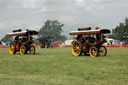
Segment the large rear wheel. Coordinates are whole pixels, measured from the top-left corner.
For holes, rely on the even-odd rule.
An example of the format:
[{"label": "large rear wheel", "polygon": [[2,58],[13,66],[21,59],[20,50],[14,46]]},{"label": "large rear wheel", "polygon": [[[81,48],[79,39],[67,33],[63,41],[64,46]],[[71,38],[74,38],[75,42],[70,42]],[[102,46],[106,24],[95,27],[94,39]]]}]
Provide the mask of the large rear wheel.
[{"label": "large rear wheel", "polygon": [[35,48],[32,44],[29,49],[29,53],[32,55],[35,55]]},{"label": "large rear wheel", "polygon": [[16,46],[15,42],[11,41],[9,45],[9,52],[11,55],[16,53]]},{"label": "large rear wheel", "polygon": [[23,55],[25,54],[26,50],[25,44],[24,46],[23,44],[20,48],[20,54]]},{"label": "large rear wheel", "polygon": [[97,47],[93,46],[91,47],[90,48],[89,53],[91,57],[96,57],[98,55],[98,51]]},{"label": "large rear wheel", "polygon": [[99,48],[99,51],[98,56],[106,56],[107,52],[107,51],[106,47],[102,46]]},{"label": "large rear wheel", "polygon": [[78,41],[73,41],[72,44],[72,54],[75,56],[80,56],[82,52],[81,51],[81,43]]}]

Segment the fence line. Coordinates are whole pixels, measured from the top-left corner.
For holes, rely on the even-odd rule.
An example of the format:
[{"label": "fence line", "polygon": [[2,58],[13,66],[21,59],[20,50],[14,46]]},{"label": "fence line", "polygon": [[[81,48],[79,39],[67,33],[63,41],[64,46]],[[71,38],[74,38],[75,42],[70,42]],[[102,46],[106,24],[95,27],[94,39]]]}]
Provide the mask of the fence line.
[{"label": "fence line", "polygon": [[[127,45],[123,44],[124,45],[105,45],[105,47],[112,48],[113,47],[124,48],[128,48],[128,43]],[[52,48],[71,48],[71,45],[64,45],[58,46],[60,45],[54,46],[53,44]],[[0,45],[0,48],[8,48],[8,46]],[[34,46],[37,48],[39,48],[39,46],[37,45]]]}]

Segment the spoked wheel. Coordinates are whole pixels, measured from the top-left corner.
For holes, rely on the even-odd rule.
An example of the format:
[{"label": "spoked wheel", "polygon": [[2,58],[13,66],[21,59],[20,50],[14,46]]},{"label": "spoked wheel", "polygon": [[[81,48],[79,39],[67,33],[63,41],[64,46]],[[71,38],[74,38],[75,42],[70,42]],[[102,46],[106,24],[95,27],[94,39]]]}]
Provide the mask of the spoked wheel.
[{"label": "spoked wheel", "polygon": [[23,55],[24,55],[26,51],[26,48],[23,44],[20,48],[20,54]]},{"label": "spoked wheel", "polygon": [[107,52],[107,51],[106,47],[102,46],[99,48],[99,51],[98,56],[106,56]]},{"label": "spoked wheel", "polygon": [[98,49],[94,46],[92,46],[89,51],[90,56],[92,57],[96,57],[98,54]]},{"label": "spoked wheel", "polygon": [[11,41],[9,45],[9,52],[11,55],[16,53],[16,46],[15,42]]},{"label": "spoked wheel", "polygon": [[29,49],[29,53],[32,55],[35,55],[35,48],[32,44]]},{"label": "spoked wheel", "polygon": [[78,41],[73,41],[72,44],[72,54],[75,56],[80,56],[82,52],[81,51],[81,43]]}]

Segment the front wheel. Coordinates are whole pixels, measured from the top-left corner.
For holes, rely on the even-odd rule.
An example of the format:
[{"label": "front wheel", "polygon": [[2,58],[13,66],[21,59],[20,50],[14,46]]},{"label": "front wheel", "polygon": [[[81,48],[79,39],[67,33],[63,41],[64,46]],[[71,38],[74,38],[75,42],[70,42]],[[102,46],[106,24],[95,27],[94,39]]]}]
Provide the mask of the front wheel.
[{"label": "front wheel", "polygon": [[24,46],[23,44],[20,48],[20,54],[23,55],[25,54],[26,50],[25,44]]},{"label": "front wheel", "polygon": [[106,47],[102,46],[99,48],[99,51],[98,56],[106,56],[107,52],[107,51]]},{"label": "front wheel", "polygon": [[91,47],[90,48],[89,53],[91,57],[96,57],[98,55],[98,51],[97,47],[93,46]]},{"label": "front wheel", "polygon": [[29,49],[29,53],[32,55],[35,55],[35,48],[32,44]]}]

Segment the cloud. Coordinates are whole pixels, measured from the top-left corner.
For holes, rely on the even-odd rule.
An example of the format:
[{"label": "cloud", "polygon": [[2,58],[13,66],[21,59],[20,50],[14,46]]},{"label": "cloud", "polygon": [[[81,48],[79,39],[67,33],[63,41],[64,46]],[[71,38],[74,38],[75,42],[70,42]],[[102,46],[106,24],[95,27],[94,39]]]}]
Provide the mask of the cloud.
[{"label": "cloud", "polygon": [[26,8],[36,8],[38,6],[35,4],[36,0],[25,0],[23,5],[25,9]]},{"label": "cloud", "polygon": [[64,31],[68,36],[68,31],[75,30],[79,27],[86,26],[94,26],[92,27],[99,26],[105,28],[109,28],[111,29],[115,27],[121,22],[125,19],[124,18],[128,16],[128,10],[127,12],[128,6],[127,4],[128,2],[127,0],[0,0],[0,25],[1,35],[12,31],[12,29],[20,28],[24,29],[28,28],[37,30],[41,28],[44,23],[47,19],[56,19],[60,21],[61,23],[65,24]]},{"label": "cloud", "polygon": [[76,5],[79,7],[84,7],[85,4],[86,6],[85,1],[86,0],[76,0]]}]

